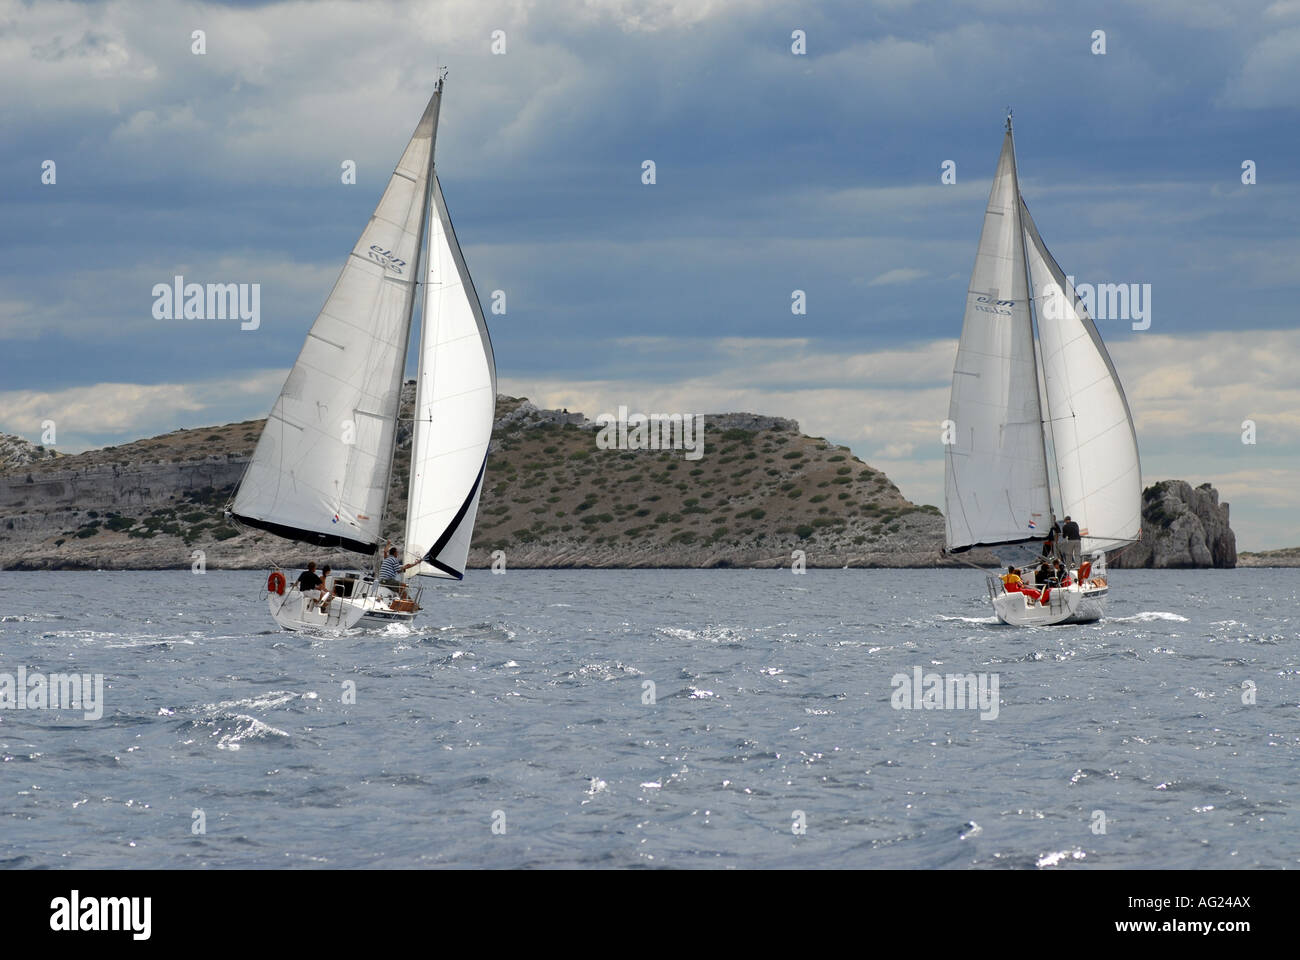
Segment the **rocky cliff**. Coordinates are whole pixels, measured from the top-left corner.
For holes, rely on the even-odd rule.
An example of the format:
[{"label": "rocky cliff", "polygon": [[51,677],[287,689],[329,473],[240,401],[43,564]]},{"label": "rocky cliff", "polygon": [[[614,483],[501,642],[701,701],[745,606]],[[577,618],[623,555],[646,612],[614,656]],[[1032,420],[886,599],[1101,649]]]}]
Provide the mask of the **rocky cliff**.
[{"label": "rocky cliff", "polygon": [[[942,564],[943,521],[937,509],[907,501],[885,475],[854,457],[848,449],[802,434],[794,421],[742,413],[707,416],[702,458],[685,459],[681,450],[600,449],[595,424],[576,412],[540,410],[524,399],[499,396],[493,441],[470,559],[471,566],[488,566],[498,550],[510,567],[652,567],[789,566],[799,550],[808,566],[931,566]],[[200,558],[213,568],[261,568],[273,563],[299,567],[309,559],[355,568],[360,561],[353,553],[328,557],[321,550],[230,525],[221,515],[257,441],[263,420],[183,431],[77,455],[29,459],[0,468],[0,569],[94,568],[135,569],[187,567]],[[410,437],[405,428],[400,433],[386,533],[398,540],[405,516]]]},{"label": "rocky cliff", "polygon": [[1111,567],[1143,568],[1234,567],[1237,563],[1235,535],[1229,525],[1229,504],[1220,504],[1218,492],[1208,482],[1194,488],[1186,481],[1164,480],[1145,488],[1142,500],[1142,540],[1107,561]]},{"label": "rocky cliff", "polygon": [[20,437],[0,433],[0,473],[15,470],[30,464],[52,459],[60,455],[42,445],[33,444]]}]

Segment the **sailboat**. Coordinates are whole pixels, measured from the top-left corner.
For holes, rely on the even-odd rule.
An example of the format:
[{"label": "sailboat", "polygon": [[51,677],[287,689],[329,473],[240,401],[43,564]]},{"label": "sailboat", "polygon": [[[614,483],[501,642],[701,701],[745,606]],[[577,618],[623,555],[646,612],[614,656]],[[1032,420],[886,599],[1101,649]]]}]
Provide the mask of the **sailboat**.
[{"label": "sailboat", "polygon": [[[269,414],[251,460],[226,512],[231,521],[290,540],[374,556],[381,548],[395,453],[403,379],[417,298],[422,300],[403,563],[407,575],[458,580],[463,577],[483,480],[494,417],[496,378],[493,350],[481,306],[455,234],[435,168],[434,151],[444,80],[444,71],[370,219],[349,254]],[[360,573],[334,578],[332,593],[323,605],[318,591],[303,591],[276,569],[267,579],[267,601],[272,617],[284,629],[336,631],[412,620],[420,608],[420,587]]]},{"label": "sailboat", "polygon": [[1141,472],[1134,423],[1121,382],[1094,323],[1067,277],[1045,246],[1019,188],[1010,113],[988,203],[969,289],[952,382],[945,464],[946,535],[948,552],[1045,540],[1059,518],[1069,517],[1080,526],[1079,560],[1058,583],[1041,588],[1008,586],[995,574],[987,577],[989,597],[999,621],[1017,626],[1091,622],[1101,619],[1109,589],[1105,555],[1140,538]]}]

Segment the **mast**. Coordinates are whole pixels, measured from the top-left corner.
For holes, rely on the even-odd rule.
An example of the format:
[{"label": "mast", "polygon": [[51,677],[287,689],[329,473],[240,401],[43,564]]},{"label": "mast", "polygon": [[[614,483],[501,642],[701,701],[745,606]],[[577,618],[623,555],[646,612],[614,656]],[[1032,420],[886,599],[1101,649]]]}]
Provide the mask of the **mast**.
[{"label": "mast", "polygon": [[[1038,333],[1038,321],[1034,293],[1033,278],[1030,271],[1027,248],[1024,242],[1025,232],[1023,217],[1023,204],[1018,181],[1018,166],[1016,160],[1012,116],[1012,110],[1008,108],[1006,128],[1011,144],[1011,164],[1018,229],[1021,242],[1022,265],[1025,273],[1027,293],[1027,306],[1029,310],[1035,358],[1034,369],[1035,388],[1042,406],[1040,412],[1042,448],[1044,461],[1050,472],[1054,467],[1054,458],[1049,458],[1047,452],[1046,433],[1053,423],[1047,391],[1043,389],[1040,372],[1043,368]],[[1052,498],[1052,487],[1049,474],[1048,493],[1050,520],[1054,524],[1056,520],[1055,507]],[[1055,444],[1055,433],[1052,438]],[[1059,477],[1057,483],[1059,489]]]},{"label": "mast", "polygon": [[[444,67],[435,83],[431,139],[426,171],[426,182],[422,201],[420,224],[418,235],[420,247],[415,258],[415,271],[412,280],[422,290],[428,285],[420,279],[428,253],[428,239],[431,226],[429,219],[429,210],[432,201],[435,172],[436,142],[442,91],[447,71]],[[388,513],[398,434],[397,427],[401,407],[400,394],[405,385],[405,372],[409,349],[411,328],[413,321],[416,297],[411,297],[406,316],[406,328],[409,333],[402,344],[398,411],[395,417],[391,455],[389,459],[388,480],[385,488],[379,526],[380,542],[384,543],[383,530]],[[383,553],[381,544],[377,550],[377,556]],[[408,510],[410,491],[408,486]]]}]

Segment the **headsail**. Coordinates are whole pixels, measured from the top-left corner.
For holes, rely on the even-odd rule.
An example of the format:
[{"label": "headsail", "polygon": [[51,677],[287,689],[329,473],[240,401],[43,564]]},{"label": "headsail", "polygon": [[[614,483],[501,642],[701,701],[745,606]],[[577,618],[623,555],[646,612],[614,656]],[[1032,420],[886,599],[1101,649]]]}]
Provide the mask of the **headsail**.
[{"label": "headsail", "polygon": [[1021,204],[1030,274],[1033,286],[1043,370],[1062,511],[1080,524],[1084,554],[1111,550],[1138,539],[1141,519],[1141,473],[1135,429],[1123,388],[1098,331],[1063,272],[1045,246],[1022,199]]},{"label": "headsail", "polygon": [[397,414],[416,288],[415,278],[430,196],[433,153],[441,91],[439,83],[373,214],[343,268],[302,349],[271,412],[230,510],[234,519],[284,537],[371,553],[380,540],[380,526],[388,495]]},{"label": "headsail", "polygon": [[1042,539],[1050,526],[1050,495],[1022,234],[1019,223],[1018,190],[1011,129],[1007,131],[990,195],[967,299],[963,327],[954,370],[949,416],[954,425],[955,442],[947,445],[945,479],[947,543],[950,550]]},{"label": "headsail", "polygon": [[496,374],[492,347],[482,310],[457,240],[436,175],[434,185],[435,214],[430,223],[427,272],[417,380],[404,563],[422,561],[412,569],[415,574],[461,579],[465,569],[494,419],[496,391]]}]

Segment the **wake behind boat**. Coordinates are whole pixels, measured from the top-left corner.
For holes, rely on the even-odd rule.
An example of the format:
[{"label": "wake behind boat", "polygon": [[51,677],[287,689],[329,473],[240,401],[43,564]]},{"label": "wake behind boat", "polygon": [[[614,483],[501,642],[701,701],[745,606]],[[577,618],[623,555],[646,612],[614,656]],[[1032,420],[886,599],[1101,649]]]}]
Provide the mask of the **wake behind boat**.
[{"label": "wake behind boat", "polygon": [[482,310],[452,226],[435,168],[434,151],[443,84],[442,76],[374,212],[345,263],[269,415],[252,458],[226,512],[232,521],[289,539],[373,556],[381,545],[395,451],[401,390],[417,295],[423,289],[404,552],[396,573],[334,577],[323,590],[301,588],[275,569],[267,579],[267,598],[272,617],[284,628],[336,630],[411,621],[420,608],[421,588],[405,582],[408,575],[460,580],[464,574],[493,425],[496,391],[495,359]]},{"label": "wake behind boat", "polygon": [[[1000,621],[1015,625],[1047,625],[1100,620],[1109,588],[1104,555],[1139,539],[1141,480],[1136,434],[1122,385],[1094,323],[1072,285],[1043,243],[1019,189],[1010,115],[988,203],[971,281],[953,376],[945,464],[945,492],[948,552],[1044,541],[1057,529],[1056,517],[1070,518],[1078,528],[1078,540],[1058,540],[1048,559],[1065,561],[1063,572],[1039,587],[1020,584],[1012,577],[988,577],[989,598]],[[1056,512],[1048,467],[1056,476]]]}]

